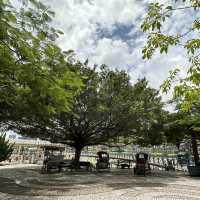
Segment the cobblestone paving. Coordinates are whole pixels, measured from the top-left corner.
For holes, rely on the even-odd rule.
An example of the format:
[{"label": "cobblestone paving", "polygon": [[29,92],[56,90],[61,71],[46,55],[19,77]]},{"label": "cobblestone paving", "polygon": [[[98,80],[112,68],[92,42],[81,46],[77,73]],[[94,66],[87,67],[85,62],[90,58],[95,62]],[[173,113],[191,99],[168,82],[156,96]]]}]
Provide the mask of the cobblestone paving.
[{"label": "cobblestone paving", "polygon": [[145,177],[133,175],[132,170],[115,170],[111,172],[68,172],[45,174],[40,174],[40,167],[32,165],[20,165],[11,167],[0,166],[0,200],[200,200],[200,178],[192,178],[184,174],[172,172],[153,172],[152,174]]}]

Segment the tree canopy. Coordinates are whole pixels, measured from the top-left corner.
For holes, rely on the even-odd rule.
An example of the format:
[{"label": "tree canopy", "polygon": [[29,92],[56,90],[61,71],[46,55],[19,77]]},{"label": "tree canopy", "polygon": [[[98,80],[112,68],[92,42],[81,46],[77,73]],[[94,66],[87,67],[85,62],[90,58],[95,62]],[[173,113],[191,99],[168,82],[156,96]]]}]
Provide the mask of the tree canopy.
[{"label": "tree canopy", "polygon": [[180,144],[184,141],[184,139],[190,138],[188,137],[190,136],[186,137],[186,127],[181,125],[180,122],[181,119],[183,119],[184,114],[180,112],[176,112],[178,113],[168,113],[166,120],[164,124],[164,127],[166,139],[168,143],[171,143],[177,146],[178,150],[180,148]]},{"label": "tree canopy", "polygon": [[14,118],[18,118],[27,115],[44,116],[44,113],[48,114],[63,110],[69,110],[72,99],[79,89],[82,83],[78,72],[74,69],[73,64],[67,61],[70,52],[62,52],[60,48],[54,43],[62,32],[51,27],[50,23],[54,14],[47,6],[36,0],[18,1],[18,5],[16,8],[13,1],[0,0],[0,85],[0,121],[10,120]]},{"label": "tree canopy", "polygon": [[[197,14],[200,8],[200,2],[196,0],[176,0],[175,3],[150,3],[149,5],[148,12],[141,26],[142,30],[148,33],[148,36],[146,45],[143,49],[143,59],[150,59],[154,54],[157,49],[160,50],[160,54],[167,53],[169,48],[172,46],[182,47],[187,52],[188,60],[190,64],[186,78],[177,79],[178,68],[170,72],[170,76],[163,84],[162,88],[164,92],[168,91],[175,79],[177,80],[176,85],[174,89],[174,98],[182,99],[181,105],[181,109],[188,111],[192,106],[192,104],[199,101],[200,93],[200,87],[199,89],[200,81],[200,57],[199,53],[200,45],[199,33],[200,27],[200,22],[199,18]],[[171,18],[179,23],[178,12],[184,11],[185,17],[187,17],[187,10],[190,10],[193,15],[196,16],[193,23],[186,25],[188,26],[187,30],[184,26],[182,31],[172,34],[165,30],[167,23]],[[176,15],[174,19],[173,13],[176,12]]]},{"label": "tree canopy", "polygon": [[134,142],[143,146],[154,145],[158,145],[165,141],[165,137],[164,133],[163,126],[166,116],[166,111],[163,110],[163,105],[164,105],[159,94],[159,93],[160,92],[153,88],[149,87],[148,82],[145,78],[140,80],[134,85],[134,92],[135,96],[133,109],[136,120],[134,138]]},{"label": "tree canopy", "polygon": [[200,125],[199,118],[200,120],[199,110],[200,112],[198,105],[196,108],[189,112],[184,112],[179,108],[177,113],[173,113],[169,114],[168,119],[165,124],[165,132],[167,139],[167,141],[175,144],[178,145],[185,140],[191,140],[192,152],[194,156],[195,164],[198,165],[200,164],[199,161],[199,157],[197,144],[197,140],[199,140],[200,139],[200,135],[199,130]]},{"label": "tree canopy", "polygon": [[[156,130],[155,127],[159,126],[159,118],[155,113],[159,113],[162,106],[158,92],[153,89],[147,87],[148,84],[146,80],[140,80],[135,85],[131,84],[129,77],[125,71],[111,70],[106,66],[102,65],[99,70],[90,68],[83,64],[80,64],[79,68],[82,76],[85,77],[83,89],[79,95],[74,98],[73,107],[70,112],[62,112],[54,115],[46,121],[34,121],[29,119],[25,119],[16,123],[15,130],[22,134],[47,140],[53,142],[57,142],[69,145],[77,150],[75,160],[78,162],[80,155],[82,149],[86,146],[103,144],[107,144],[110,142],[115,142],[118,136],[133,138],[130,140],[133,142],[143,141],[143,144],[147,144],[149,137],[148,133],[152,133]],[[158,138],[154,143],[160,142]],[[145,130],[141,127],[148,126]],[[153,125],[150,124],[152,119]],[[150,111],[148,109],[151,104]],[[143,114],[144,109],[146,113]]]}]

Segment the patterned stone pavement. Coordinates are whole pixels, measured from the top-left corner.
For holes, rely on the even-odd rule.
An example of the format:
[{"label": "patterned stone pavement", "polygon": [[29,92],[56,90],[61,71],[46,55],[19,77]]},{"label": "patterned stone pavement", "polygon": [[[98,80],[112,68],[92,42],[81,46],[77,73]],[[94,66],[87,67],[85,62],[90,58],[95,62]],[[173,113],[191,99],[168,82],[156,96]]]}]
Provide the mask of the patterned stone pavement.
[{"label": "patterned stone pavement", "polygon": [[145,177],[133,175],[132,170],[114,170],[110,172],[68,172],[45,174],[40,174],[40,166],[28,165],[20,165],[11,167],[4,166],[0,166],[0,200],[200,200],[200,178],[192,178],[182,173],[160,171],[156,171]]}]

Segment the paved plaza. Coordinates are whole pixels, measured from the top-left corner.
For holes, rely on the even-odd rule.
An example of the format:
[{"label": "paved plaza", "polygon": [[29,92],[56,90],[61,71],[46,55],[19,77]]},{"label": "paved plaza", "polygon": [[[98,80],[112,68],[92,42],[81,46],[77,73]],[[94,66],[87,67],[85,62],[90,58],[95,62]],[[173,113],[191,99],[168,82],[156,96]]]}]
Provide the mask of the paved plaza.
[{"label": "paved plaza", "polygon": [[172,172],[158,171],[152,172],[152,174],[145,177],[141,176],[133,176],[132,169],[128,170],[115,170],[108,172],[68,172],[45,174],[41,174],[40,166],[32,165],[19,165],[15,166],[0,166],[0,200],[179,200],[200,200],[200,178],[192,178],[181,172]]}]

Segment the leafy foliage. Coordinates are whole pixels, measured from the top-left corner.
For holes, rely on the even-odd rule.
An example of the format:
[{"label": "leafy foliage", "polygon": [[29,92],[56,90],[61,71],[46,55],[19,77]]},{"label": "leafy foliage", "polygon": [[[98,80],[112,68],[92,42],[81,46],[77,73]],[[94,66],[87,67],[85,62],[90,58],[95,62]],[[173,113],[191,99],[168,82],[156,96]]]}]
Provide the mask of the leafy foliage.
[{"label": "leafy foliage", "polygon": [[158,145],[165,141],[165,137],[163,129],[163,123],[165,119],[166,113],[163,109],[163,104],[159,95],[158,91],[148,86],[148,81],[145,79],[140,79],[134,86],[134,92],[133,92],[136,96],[136,98],[134,104],[133,111],[136,116],[135,132],[134,137],[134,142],[144,146],[153,145]]},{"label": "leafy foliage", "polygon": [[179,145],[182,141],[186,140],[190,140],[191,141],[193,153],[195,160],[196,165],[199,165],[199,158],[197,146],[197,142],[200,138],[199,130],[200,126],[200,108],[197,104],[192,110],[188,112],[184,112],[180,109],[178,109],[178,112],[169,114],[168,119],[165,124],[165,133],[167,137],[167,141]]},{"label": "leafy foliage", "polygon": [[9,142],[10,141],[6,140],[6,134],[4,134],[2,135],[1,133],[0,138],[0,162],[7,160],[11,155],[13,151],[13,145],[9,144]]},{"label": "leafy foliage", "polygon": [[[160,53],[167,53],[169,48],[172,46],[176,46],[183,47],[184,50],[186,50],[188,56],[188,60],[190,64],[187,77],[176,80],[176,86],[174,89],[174,98],[179,100],[179,104],[181,100],[181,108],[185,111],[189,111],[192,107],[192,105],[199,101],[200,93],[200,87],[199,89],[200,81],[200,58],[199,54],[200,46],[200,40],[198,36],[200,29],[200,21],[198,17],[194,20],[190,27],[182,34],[178,33],[172,34],[174,35],[167,34],[166,30],[164,30],[166,23],[172,16],[173,12],[178,12],[182,10],[191,10],[195,14],[200,8],[200,2],[197,0],[177,0],[176,3],[166,4],[153,3],[149,4],[148,12],[141,26],[141,27],[144,32],[148,32],[147,45],[143,49],[143,59],[150,59],[153,55],[157,49],[160,50]],[[170,76],[164,83],[162,87],[163,91],[166,92],[170,89],[172,84],[177,76],[179,70],[175,69],[175,71],[170,71]]]},{"label": "leafy foliage", "polygon": [[169,143],[175,144],[179,150],[179,148],[182,141],[183,143],[184,139],[188,139],[190,138],[186,127],[182,123],[181,125],[181,120],[183,119],[185,115],[183,113],[179,112],[177,113],[169,113],[166,120],[164,124],[165,133],[168,144]]},{"label": "leafy foliage", "polygon": [[[170,75],[168,79],[163,83],[162,88],[164,92],[168,92],[172,85],[172,84],[176,84],[174,91],[173,99],[177,104],[178,109],[178,113],[169,115],[168,122],[166,125],[167,129],[166,132],[167,140],[176,143],[180,143],[181,140],[190,137],[192,146],[195,163],[197,165],[199,165],[199,158],[197,146],[197,139],[199,139],[199,123],[199,119],[200,85],[200,53],[199,55],[200,45],[199,35],[200,27],[200,21],[198,17],[194,20],[190,27],[182,34],[176,33],[172,35],[167,34],[164,30],[166,20],[169,20],[172,16],[173,12],[177,12],[181,10],[186,10],[190,9],[194,13],[200,9],[200,0],[176,0],[176,3],[169,5],[156,3],[152,3],[149,5],[149,9],[141,27],[144,32],[150,31],[149,32],[147,43],[143,50],[143,58],[150,59],[158,48],[161,53],[167,53],[170,46],[177,46],[182,47],[187,52],[188,60],[190,64],[186,78],[177,78],[177,74],[179,73],[179,69],[175,69],[174,71],[170,71]],[[180,1],[183,4],[179,4]]]},{"label": "leafy foliage", "polygon": [[71,55],[68,53],[63,53],[59,47],[55,43],[55,41],[62,32],[51,27],[50,23],[54,14],[47,6],[36,0],[31,0],[23,1],[17,0],[19,7],[16,7],[9,1],[0,0],[0,85],[0,121],[10,120],[14,118],[22,117],[25,115],[37,115],[37,117],[44,117],[50,114],[64,110],[70,110],[71,101],[78,91],[82,83],[78,72],[73,69],[73,64],[67,61],[67,58]]},{"label": "leafy foliage", "polygon": [[83,90],[79,95],[75,97],[71,111],[72,112],[67,112],[57,113],[47,120],[45,121],[34,121],[28,118],[16,123],[15,130],[22,134],[26,134],[33,137],[37,137],[54,142],[60,142],[72,146],[79,152],[86,146],[105,143],[110,139],[119,134],[130,131],[130,120],[131,114],[130,109],[130,105],[132,105],[132,99],[131,86],[129,80],[129,78],[125,72],[114,71],[110,71],[106,66],[102,66],[100,72],[97,72],[95,68],[93,69],[89,68],[85,65],[80,63],[78,67],[82,76],[85,77]]}]

